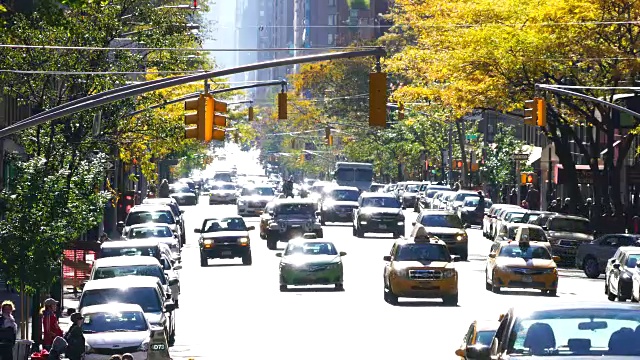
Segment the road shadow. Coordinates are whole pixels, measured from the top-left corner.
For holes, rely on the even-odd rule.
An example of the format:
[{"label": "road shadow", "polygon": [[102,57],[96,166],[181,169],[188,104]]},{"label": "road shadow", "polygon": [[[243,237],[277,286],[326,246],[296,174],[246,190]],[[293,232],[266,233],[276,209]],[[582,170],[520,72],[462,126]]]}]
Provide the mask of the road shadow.
[{"label": "road shadow", "polygon": [[231,263],[217,264],[213,264],[209,263],[207,267],[229,267],[244,266],[248,266],[241,263]]},{"label": "road shadow", "polygon": [[334,288],[328,287],[324,288],[316,287],[299,287],[301,288],[295,287],[290,287],[285,291],[282,292],[293,293],[323,293],[338,292],[342,292],[346,291],[344,289],[338,290]]},{"label": "road shadow", "polygon": [[546,297],[550,298],[557,297],[557,294],[556,296],[552,296],[548,294],[542,293],[541,291],[537,290],[502,290],[496,294],[501,295],[516,295],[534,297]]},{"label": "road shadow", "polygon": [[458,305],[445,305],[444,303],[437,301],[420,301],[414,300],[412,301],[399,301],[396,306],[395,304],[394,306],[401,307],[441,307],[450,308],[461,307]]}]

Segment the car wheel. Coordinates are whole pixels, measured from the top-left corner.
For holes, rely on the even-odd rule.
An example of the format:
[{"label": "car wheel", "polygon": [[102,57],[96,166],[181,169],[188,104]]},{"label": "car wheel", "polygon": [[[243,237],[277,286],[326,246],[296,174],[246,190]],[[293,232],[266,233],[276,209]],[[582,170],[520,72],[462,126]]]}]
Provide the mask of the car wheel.
[{"label": "car wheel", "polygon": [[384,293],[384,300],[388,303],[395,306],[396,305],[398,304],[398,298],[392,291],[390,287],[386,287]]},{"label": "car wheel", "polygon": [[344,287],[342,283],[337,283],[339,284],[335,284],[334,287],[336,291],[344,291]]},{"label": "car wheel", "polygon": [[468,259],[468,250],[465,250],[459,253],[461,254],[459,255],[461,260],[463,261],[467,261]]},{"label": "car wheel", "polygon": [[615,301],[616,297],[616,295],[612,293],[609,287],[607,285],[607,290],[608,300],[611,301]]},{"label": "car wheel", "polygon": [[364,231],[358,227],[357,229],[356,227],[356,237],[361,238],[365,237],[364,236]]},{"label": "car wheel", "polygon": [[243,265],[252,265],[252,256],[251,252],[249,252],[242,257],[242,261]]},{"label": "car wheel", "polygon": [[491,291],[495,293],[500,293],[500,287],[496,285],[495,284],[494,280],[495,276],[492,276],[491,285]]},{"label": "car wheel", "polygon": [[458,302],[458,294],[454,295],[452,295],[444,297],[442,299],[444,304],[448,306],[457,306]]},{"label": "car wheel", "polygon": [[168,339],[168,344],[169,346],[173,346],[175,343],[175,328],[173,328],[171,333]]},{"label": "car wheel", "polygon": [[286,285],[280,285],[280,291],[282,292],[286,292],[288,290],[288,286]]},{"label": "car wheel", "polygon": [[321,229],[319,230],[317,230],[316,233],[316,237],[319,238],[323,238],[323,230]]},{"label": "car wheel", "polygon": [[324,216],[322,214],[320,217],[320,223],[323,227],[324,226],[326,225],[326,221]]},{"label": "car wheel", "polygon": [[555,290],[548,290],[547,293],[549,296],[553,297],[557,296],[557,289],[553,289]]},{"label": "car wheel", "polygon": [[357,236],[357,231],[355,226],[353,226],[352,229],[352,234],[354,237]]},{"label": "car wheel", "polygon": [[396,232],[395,231],[392,235],[393,238],[396,239],[400,237],[400,234]]},{"label": "car wheel", "polygon": [[267,238],[267,248],[270,250],[276,250],[277,248],[277,240],[273,239],[271,239],[268,235]]},{"label": "car wheel", "polygon": [[208,258],[201,253],[200,256],[200,266],[203,267],[207,267],[208,265]]},{"label": "car wheel", "polygon": [[175,307],[178,308],[179,308],[179,300],[177,299],[175,300],[174,301]]},{"label": "car wheel", "polygon": [[584,260],[583,269],[585,274],[588,278],[595,279],[599,277],[600,275],[599,266],[597,260],[592,257],[589,257]]}]

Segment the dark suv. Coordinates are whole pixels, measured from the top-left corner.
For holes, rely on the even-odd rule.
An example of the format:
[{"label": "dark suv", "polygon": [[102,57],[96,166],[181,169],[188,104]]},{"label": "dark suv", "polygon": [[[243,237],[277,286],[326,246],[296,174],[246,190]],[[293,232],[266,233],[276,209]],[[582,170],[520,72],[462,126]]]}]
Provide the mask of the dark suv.
[{"label": "dark suv", "polygon": [[360,197],[358,201],[359,208],[354,210],[353,221],[353,235],[359,237],[364,237],[364,233],[392,233],[395,239],[405,235],[405,218],[403,213],[401,204],[394,195],[390,194],[376,193],[363,193]]},{"label": "dark suv", "polygon": [[244,265],[252,265],[252,257],[250,244],[249,231],[255,229],[254,225],[247,227],[242,217],[236,216],[213,218],[204,220],[201,228],[197,228],[193,231],[200,234],[198,242],[200,250],[200,262],[201,266],[208,266],[208,259],[226,259],[241,258]]},{"label": "dark suv", "polygon": [[358,206],[359,191],[357,187],[338,186],[327,191],[321,202],[320,217],[321,224],[323,225],[327,222],[353,222],[353,212]]}]

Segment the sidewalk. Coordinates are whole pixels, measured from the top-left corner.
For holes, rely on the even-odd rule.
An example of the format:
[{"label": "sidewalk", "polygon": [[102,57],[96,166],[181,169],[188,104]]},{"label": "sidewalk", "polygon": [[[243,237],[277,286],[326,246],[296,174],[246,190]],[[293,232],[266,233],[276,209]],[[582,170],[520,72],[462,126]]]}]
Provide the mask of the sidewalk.
[{"label": "sidewalk", "polygon": [[66,315],[68,309],[76,309],[77,311],[79,305],[79,301],[81,293],[78,293],[76,298],[72,291],[67,291],[70,289],[65,289],[63,297],[62,305],[63,305],[62,311],[62,315],[59,319],[59,323],[60,327],[65,333],[71,325],[70,317]]}]

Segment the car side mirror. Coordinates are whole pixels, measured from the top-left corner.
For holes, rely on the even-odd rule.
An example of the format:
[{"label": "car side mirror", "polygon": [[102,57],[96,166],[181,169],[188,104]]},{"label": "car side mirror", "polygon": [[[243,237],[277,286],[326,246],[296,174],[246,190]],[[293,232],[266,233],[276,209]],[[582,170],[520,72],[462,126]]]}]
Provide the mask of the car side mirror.
[{"label": "car side mirror", "polygon": [[464,228],[467,229],[471,227],[471,225],[467,223],[465,225],[464,223]]},{"label": "car side mirror", "polygon": [[402,210],[406,210],[407,209],[406,206],[403,205],[402,208]]},{"label": "car side mirror", "polygon": [[175,278],[168,280],[169,287],[170,286],[175,286],[179,284],[179,279]]},{"label": "car side mirror", "polygon": [[175,303],[171,301],[166,301],[164,307],[165,312],[173,312],[176,308],[176,307]]},{"label": "car side mirror", "polygon": [[552,256],[552,260],[557,263],[558,262],[559,262],[561,258],[558,256]]},{"label": "car side mirror", "polygon": [[339,255],[341,256],[345,256],[348,254],[345,252],[340,252]]},{"label": "car side mirror", "polygon": [[280,252],[279,252],[275,254],[275,256],[281,258],[283,254]]},{"label": "car side mirror", "polygon": [[459,256],[452,256],[452,261],[455,262],[459,262],[461,261],[461,257]]},{"label": "car side mirror", "polygon": [[201,229],[200,228],[196,228],[195,230],[194,228],[194,233],[201,233]]},{"label": "car side mirror", "polygon": [[251,231],[255,230],[255,226],[251,226],[247,227],[248,232],[249,231]]},{"label": "car side mirror", "polygon": [[495,253],[491,253],[487,256],[490,258],[495,258],[496,256],[496,254]]},{"label": "car side mirror", "polygon": [[474,345],[472,346],[468,346],[465,350],[465,354],[467,359],[480,360],[491,360],[490,354],[492,349],[488,346],[480,345]]},{"label": "car side mirror", "polygon": [[178,270],[182,270],[182,265],[178,264],[176,265],[175,265],[173,269],[177,271]]},{"label": "car side mirror", "polygon": [[181,209],[180,212],[182,214],[186,213],[185,212],[185,210]]},{"label": "car side mirror", "polygon": [[171,300],[172,298],[172,294],[171,292],[167,292],[165,293],[166,299],[167,300]]},{"label": "car side mirror", "polygon": [[458,349],[455,351],[455,355],[460,357],[462,358],[466,358],[466,353],[464,349]]},{"label": "car side mirror", "polygon": [[619,263],[615,263],[614,265],[613,263],[613,268],[616,269],[620,269],[620,265]]},{"label": "car side mirror", "polygon": [[389,255],[387,255],[383,257],[383,261],[390,262],[391,260],[391,256]]},{"label": "car side mirror", "polygon": [[411,223],[413,227],[414,226],[416,225],[416,224],[415,220],[414,222]]}]

